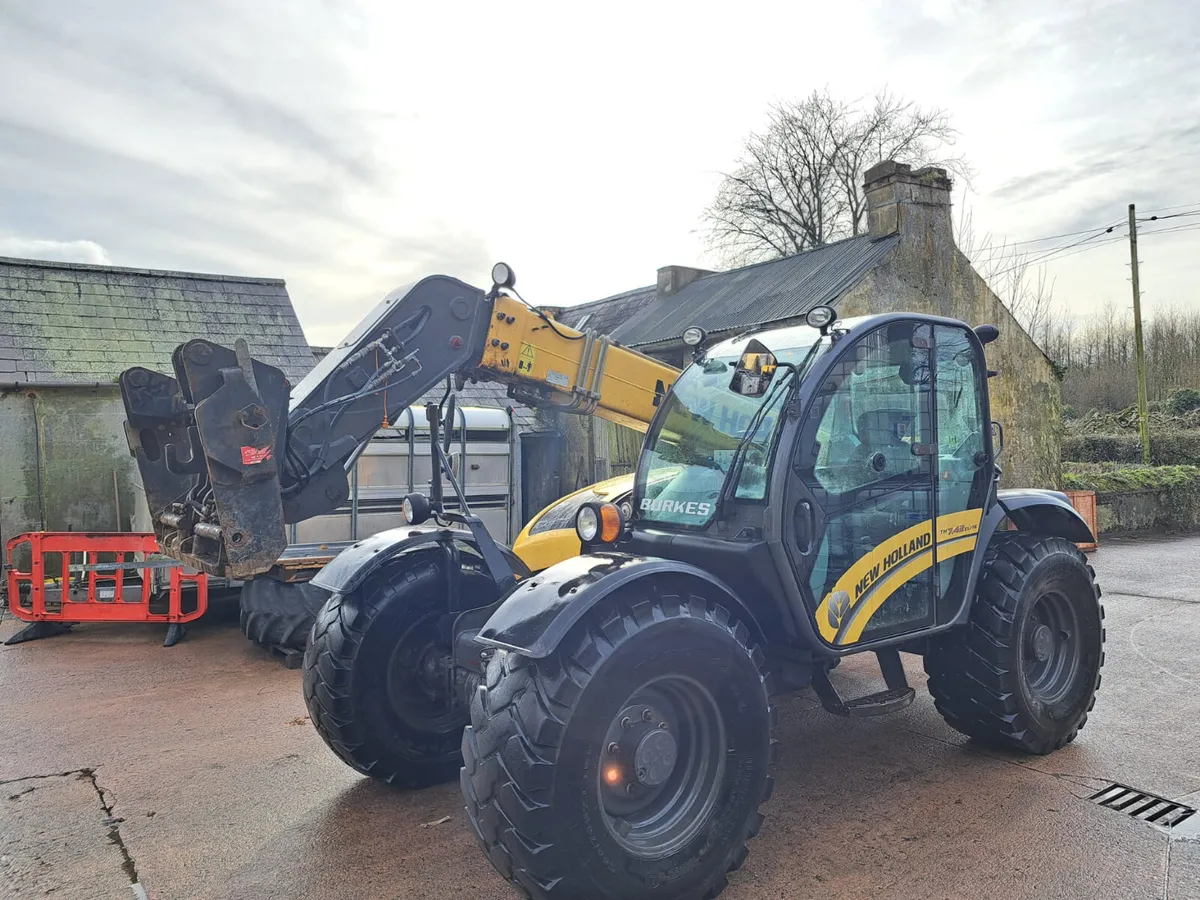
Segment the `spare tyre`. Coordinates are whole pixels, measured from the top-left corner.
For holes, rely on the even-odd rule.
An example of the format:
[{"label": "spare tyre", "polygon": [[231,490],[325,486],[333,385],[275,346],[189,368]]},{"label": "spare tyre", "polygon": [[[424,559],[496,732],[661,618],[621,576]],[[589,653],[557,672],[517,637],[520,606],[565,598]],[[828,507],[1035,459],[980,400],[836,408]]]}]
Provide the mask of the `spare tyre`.
[{"label": "spare tyre", "polygon": [[249,639],[260,645],[303,650],[316,617],[329,596],[328,592],[308,582],[284,583],[272,578],[260,576],[243,582],[240,601],[240,621],[242,630]]}]

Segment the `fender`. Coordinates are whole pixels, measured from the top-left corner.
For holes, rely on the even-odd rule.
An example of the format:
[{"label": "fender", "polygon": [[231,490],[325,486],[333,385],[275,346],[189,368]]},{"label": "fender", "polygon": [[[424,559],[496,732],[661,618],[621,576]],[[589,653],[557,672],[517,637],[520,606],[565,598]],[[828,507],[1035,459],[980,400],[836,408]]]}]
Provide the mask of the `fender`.
[{"label": "fender", "polygon": [[710,573],[689,564],[667,559],[615,552],[598,552],[565,560],[539,573],[513,589],[487,621],[475,639],[483,645],[516,652],[531,658],[544,658],[550,655],[575,624],[600,601],[631,583],[661,576],[685,576],[705,582],[727,597],[750,628],[761,636],[761,627],[734,591]]},{"label": "fender", "polygon": [[996,498],[981,522],[974,557],[964,596],[964,601],[953,621],[957,625],[965,623],[969,615],[987,549],[1004,519],[1008,518],[1020,532],[1062,537],[1075,543],[1089,543],[1095,540],[1090,527],[1065,494],[1057,491],[1034,489],[1010,489],[997,491]]},{"label": "fender", "polygon": [[[348,594],[361,585],[381,566],[392,559],[419,549],[434,547],[452,542],[466,544],[478,548],[478,542],[470,531],[429,524],[400,527],[384,531],[356,543],[335,557],[311,580],[312,584],[334,593]],[[499,545],[499,550],[517,578],[528,578],[529,569],[507,548]]]}]

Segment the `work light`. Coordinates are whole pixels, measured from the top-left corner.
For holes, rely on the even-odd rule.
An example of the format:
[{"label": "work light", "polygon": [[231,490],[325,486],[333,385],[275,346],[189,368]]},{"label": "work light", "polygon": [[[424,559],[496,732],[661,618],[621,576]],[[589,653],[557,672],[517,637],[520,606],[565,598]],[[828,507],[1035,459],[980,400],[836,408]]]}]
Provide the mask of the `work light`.
[{"label": "work light", "polygon": [[836,319],[836,312],[832,307],[823,305],[812,308],[806,315],[806,322],[809,326],[823,330],[833,323]]}]

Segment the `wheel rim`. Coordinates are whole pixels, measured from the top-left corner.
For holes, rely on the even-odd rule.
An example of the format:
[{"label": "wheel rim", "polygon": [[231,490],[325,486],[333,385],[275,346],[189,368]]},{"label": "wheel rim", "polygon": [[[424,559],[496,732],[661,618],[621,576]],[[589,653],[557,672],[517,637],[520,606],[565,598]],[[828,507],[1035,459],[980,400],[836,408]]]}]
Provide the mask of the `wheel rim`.
[{"label": "wheel rim", "polygon": [[666,857],[689,842],[707,825],[717,804],[725,770],[725,727],[718,705],[708,689],[690,678],[670,675],[645,684],[628,699],[610,723],[602,748],[598,777],[602,808],[609,833],[628,853],[650,859]]},{"label": "wheel rim", "polygon": [[1030,695],[1045,704],[1057,703],[1066,696],[1076,681],[1082,662],[1082,645],[1080,624],[1074,608],[1066,596],[1056,590],[1044,594],[1034,603],[1028,614],[1022,638],[1023,656],[1023,675]]},{"label": "wheel rim", "polygon": [[441,733],[463,726],[466,714],[455,706],[449,676],[450,648],[444,644],[438,629],[438,613],[431,613],[413,624],[395,645],[389,660],[387,675],[387,695],[393,710],[409,726],[417,730],[433,733]]}]

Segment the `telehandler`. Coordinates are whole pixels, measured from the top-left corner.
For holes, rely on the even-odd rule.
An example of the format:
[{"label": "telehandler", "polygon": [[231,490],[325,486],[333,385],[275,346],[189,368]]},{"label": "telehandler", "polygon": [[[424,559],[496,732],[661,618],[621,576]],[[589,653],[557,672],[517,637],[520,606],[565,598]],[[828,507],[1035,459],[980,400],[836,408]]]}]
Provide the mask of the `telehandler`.
[{"label": "telehandler", "polygon": [[[832,307],[816,307],[800,325],[710,342],[698,327],[683,333],[695,360],[659,397],[636,472],[631,510],[611,503],[584,503],[575,517],[583,554],[531,575],[463,512],[446,509],[439,496],[412,495],[404,502],[410,526],[369,538],[335,558],[315,580],[333,595],[318,617],[305,658],[304,692],[319,732],[350,766],[393,784],[419,785],[450,775],[460,759],[452,748],[461,730],[461,783],[468,819],[489,860],[503,876],[532,898],[709,898],[720,893],[762,825],[775,752],[773,696],[809,688],[835,716],[873,716],[896,712],[914,702],[900,653],[921,655],[935,706],[951,726],[979,742],[1020,752],[1049,754],[1075,738],[1093,705],[1103,661],[1103,613],[1094,574],[1075,544],[1093,540],[1089,527],[1061,492],[999,489],[1003,428],[990,420],[985,346],[999,335],[995,327],[918,314],[886,314],[839,322]],[[231,490],[239,515],[226,515],[218,487],[214,537],[174,546],[235,555],[256,506],[239,482]],[[866,697],[843,698],[830,675],[843,656],[874,652],[884,684]],[[479,319],[500,322],[507,279],[497,277]],[[423,294],[421,302],[449,312],[450,298]],[[322,440],[336,442],[336,420]]]}]

